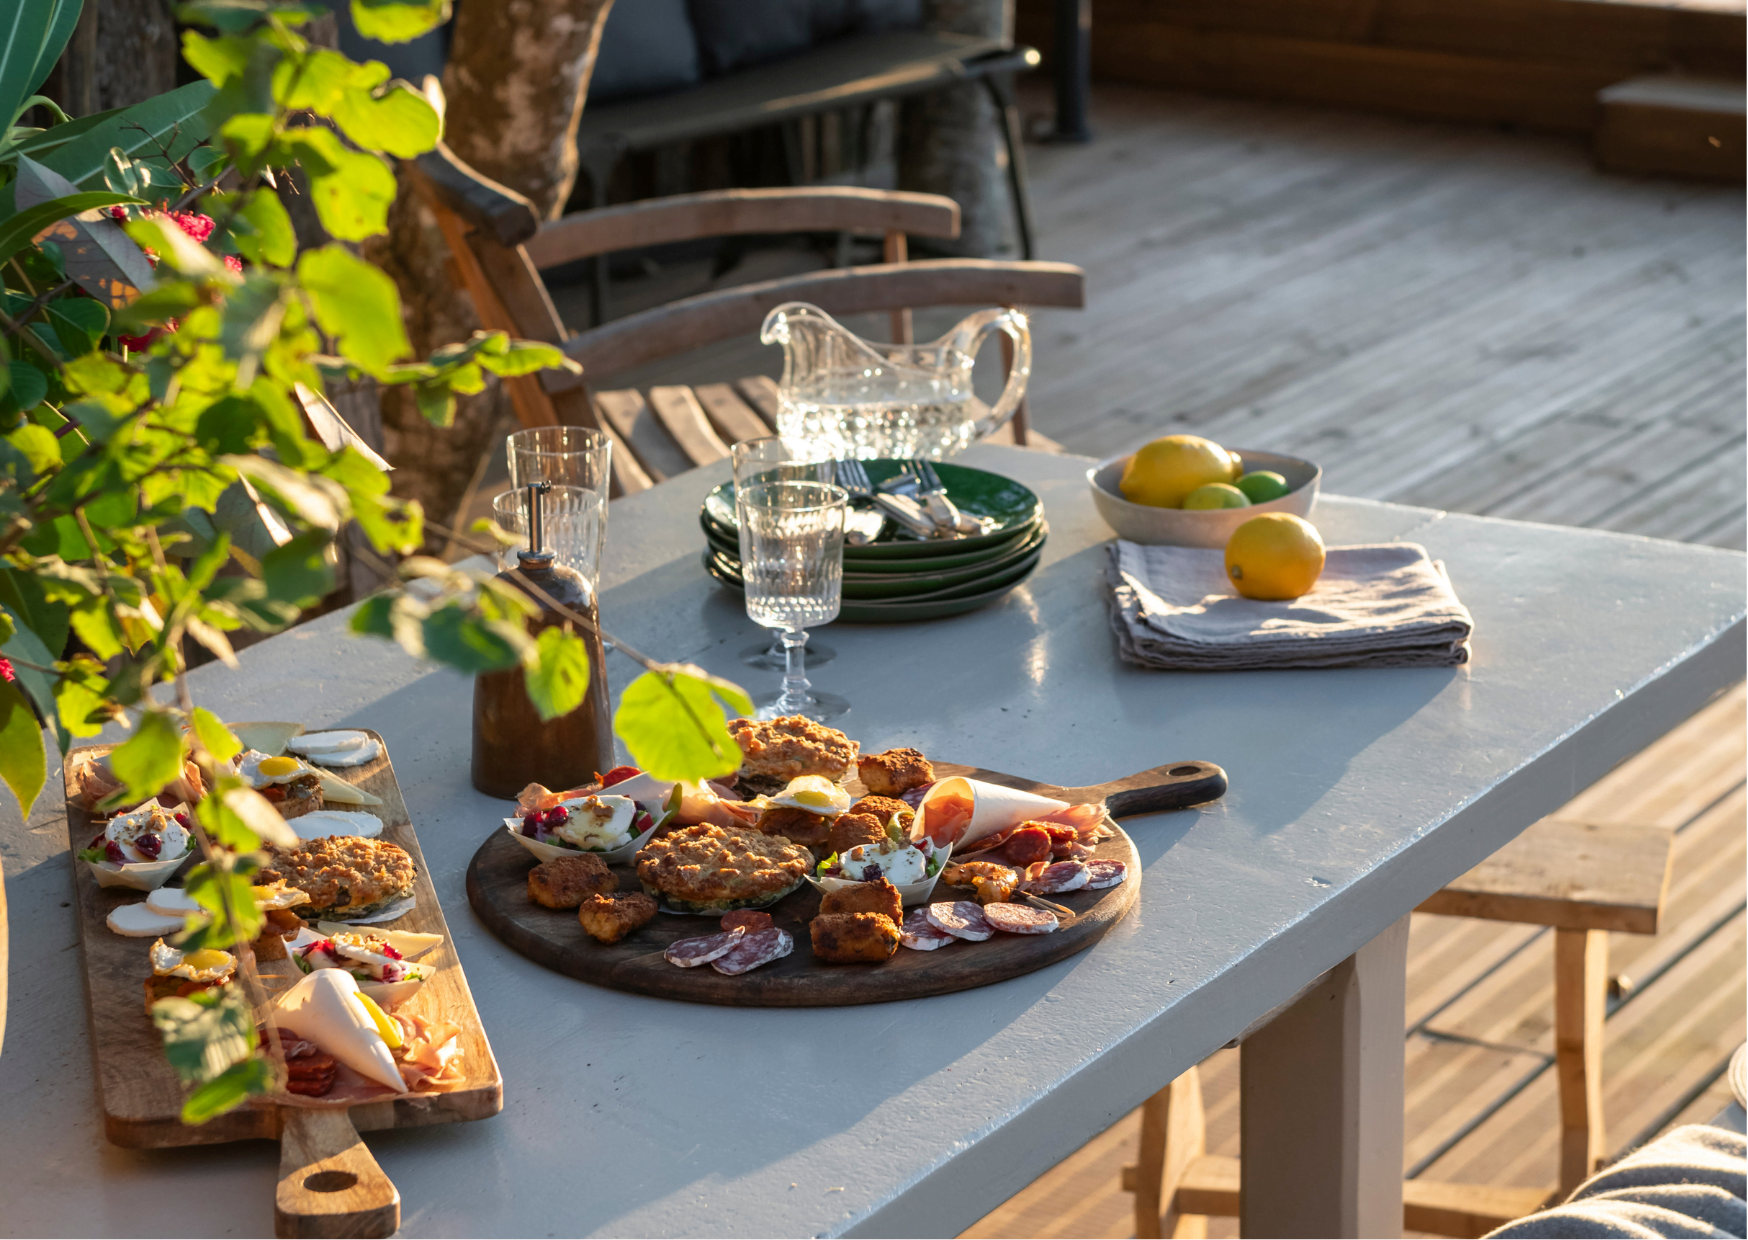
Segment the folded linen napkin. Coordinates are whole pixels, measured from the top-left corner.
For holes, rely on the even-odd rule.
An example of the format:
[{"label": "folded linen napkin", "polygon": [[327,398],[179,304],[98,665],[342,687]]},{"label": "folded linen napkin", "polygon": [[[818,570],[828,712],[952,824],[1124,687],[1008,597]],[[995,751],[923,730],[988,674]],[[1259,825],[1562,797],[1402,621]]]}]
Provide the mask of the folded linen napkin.
[{"label": "folded linen napkin", "polygon": [[1230,670],[1288,668],[1452,666],[1468,662],[1473,620],[1453,592],[1443,572],[1419,544],[1401,543],[1329,548],[1322,576],[1309,594],[1288,602],[1265,602],[1236,596],[1226,576],[1223,551],[1173,546],[1148,546],[1117,539],[1109,548],[1107,574],[1110,618],[1122,658],[1144,666],[1185,670]]}]

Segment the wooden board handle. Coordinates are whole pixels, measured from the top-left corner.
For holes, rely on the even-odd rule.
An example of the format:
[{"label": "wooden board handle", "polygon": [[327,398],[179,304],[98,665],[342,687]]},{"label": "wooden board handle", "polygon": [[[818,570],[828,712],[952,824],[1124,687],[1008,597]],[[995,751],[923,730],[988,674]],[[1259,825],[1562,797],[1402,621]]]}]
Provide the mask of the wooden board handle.
[{"label": "wooden board handle", "polygon": [[1114,782],[1079,791],[1086,800],[1103,799],[1112,818],[1118,819],[1142,814],[1182,809],[1218,799],[1226,792],[1228,784],[1225,772],[1215,764],[1199,761],[1184,761],[1153,768]]},{"label": "wooden board handle", "polygon": [[388,1237],[400,1226],[400,1197],[357,1133],[346,1110],[285,1108],[281,1141],[282,1151],[275,1206],[276,1235],[280,1237]]}]

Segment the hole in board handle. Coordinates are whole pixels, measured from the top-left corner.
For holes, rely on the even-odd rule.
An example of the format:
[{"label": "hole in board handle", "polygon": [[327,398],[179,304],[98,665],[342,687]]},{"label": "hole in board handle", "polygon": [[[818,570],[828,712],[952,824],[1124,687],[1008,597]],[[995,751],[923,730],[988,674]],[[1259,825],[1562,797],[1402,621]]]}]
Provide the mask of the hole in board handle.
[{"label": "hole in board handle", "polygon": [[1181,765],[1170,769],[1167,774],[1174,777],[1178,777],[1194,775],[1202,773],[1202,769],[1198,766],[1194,765]]},{"label": "hole in board handle", "polygon": [[357,1175],[351,1172],[336,1170],[327,1170],[312,1174],[303,1181],[303,1187],[307,1190],[319,1193],[331,1193],[344,1191],[355,1186],[358,1181]]}]

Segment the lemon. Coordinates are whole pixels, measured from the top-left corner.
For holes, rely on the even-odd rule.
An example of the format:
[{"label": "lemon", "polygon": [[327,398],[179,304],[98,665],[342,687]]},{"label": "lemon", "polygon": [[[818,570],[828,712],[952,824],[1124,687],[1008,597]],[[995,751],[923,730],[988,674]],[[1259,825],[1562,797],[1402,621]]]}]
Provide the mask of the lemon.
[{"label": "lemon", "polygon": [[1298,516],[1284,513],[1266,513],[1247,520],[1236,529],[1227,543],[1224,559],[1228,577],[1239,594],[1252,599],[1276,601],[1295,599],[1312,590],[1325,564],[1325,548],[1316,528]]},{"label": "lemon", "polygon": [[399,1024],[390,1018],[371,997],[361,992],[356,992],[355,996],[364,1012],[370,1019],[391,1050],[401,1047],[403,1040]]},{"label": "lemon", "polygon": [[1187,510],[1229,509],[1247,507],[1251,503],[1243,492],[1237,487],[1227,483],[1211,483],[1198,488],[1185,497],[1182,507]]},{"label": "lemon", "polygon": [[1192,491],[1211,483],[1230,483],[1234,476],[1234,458],[1221,446],[1207,439],[1191,435],[1171,435],[1152,441],[1137,451],[1126,465],[1118,487],[1122,495],[1131,502],[1159,507],[1178,508]]},{"label": "lemon", "polygon": [[1273,471],[1258,471],[1242,475],[1234,484],[1254,504],[1264,503],[1287,495],[1291,489],[1283,475]]}]

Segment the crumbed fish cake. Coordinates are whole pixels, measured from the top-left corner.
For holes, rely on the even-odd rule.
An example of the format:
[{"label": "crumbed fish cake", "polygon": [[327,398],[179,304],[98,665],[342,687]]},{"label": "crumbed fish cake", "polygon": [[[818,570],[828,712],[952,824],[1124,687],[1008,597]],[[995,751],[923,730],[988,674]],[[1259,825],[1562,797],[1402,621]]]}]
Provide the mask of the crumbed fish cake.
[{"label": "crumbed fish cake", "polygon": [[592,853],[580,853],[575,855],[556,858],[537,865],[528,873],[528,892],[530,900],[548,908],[561,910],[575,908],[591,895],[616,892],[619,880],[610,870],[602,858]]},{"label": "crumbed fish cake", "polygon": [[811,851],[782,837],[765,835],[752,830],[700,824],[678,829],[644,846],[635,857],[638,878],[648,892],[661,895],[673,908],[689,912],[725,912],[738,907],[761,907],[796,889],[813,862]]},{"label": "crumbed fish cake", "polygon": [[888,838],[882,822],[872,815],[852,812],[840,816],[831,825],[827,839],[828,850],[841,856],[853,847],[868,844],[879,844]]},{"label": "crumbed fish cake", "polygon": [[875,818],[883,825],[896,820],[901,830],[908,833],[915,820],[915,812],[911,806],[901,800],[883,795],[868,795],[854,801],[847,812],[854,814],[860,814]]},{"label": "crumbed fish cake", "polygon": [[606,944],[618,942],[631,932],[652,920],[658,911],[656,900],[642,892],[608,894],[594,893],[581,900],[578,915],[579,922],[584,930],[599,942]]},{"label": "crumbed fish cake", "polygon": [[743,752],[743,760],[739,773],[742,789],[774,793],[800,775],[820,775],[839,783],[846,779],[856,764],[860,746],[841,732],[797,715],[766,721],[735,719],[726,726]]},{"label": "crumbed fish cake", "polygon": [[261,870],[256,882],[269,885],[280,881],[307,894],[310,906],[300,912],[304,918],[311,920],[367,916],[411,894],[417,869],[407,851],[385,840],[353,836],[329,836],[306,841],[299,848],[275,853],[271,866]]},{"label": "crumbed fish cake", "polygon": [[889,917],[881,913],[858,912],[826,914],[814,918],[810,925],[811,946],[815,957],[829,963],[877,963],[887,960],[896,952],[900,939],[898,925]]},{"label": "crumbed fish cake", "polygon": [[890,749],[882,753],[861,755],[858,760],[858,772],[861,783],[872,794],[885,797],[897,798],[910,789],[934,782],[935,778],[932,766],[919,750],[912,748]]},{"label": "crumbed fish cake", "polygon": [[874,881],[860,882],[832,889],[823,895],[820,906],[820,915],[851,913],[878,913],[889,917],[895,925],[901,925],[904,919],[901,893],[890,881],[883,877]]},{"label": "crumbed fish cake", "polygon": [[812,813],[792,806],[773,806],[765,810],[757,821],[756,829],[765,835],[786,837],[790,842],[815,848],[826,845],[832,822],[830,817]]}]

